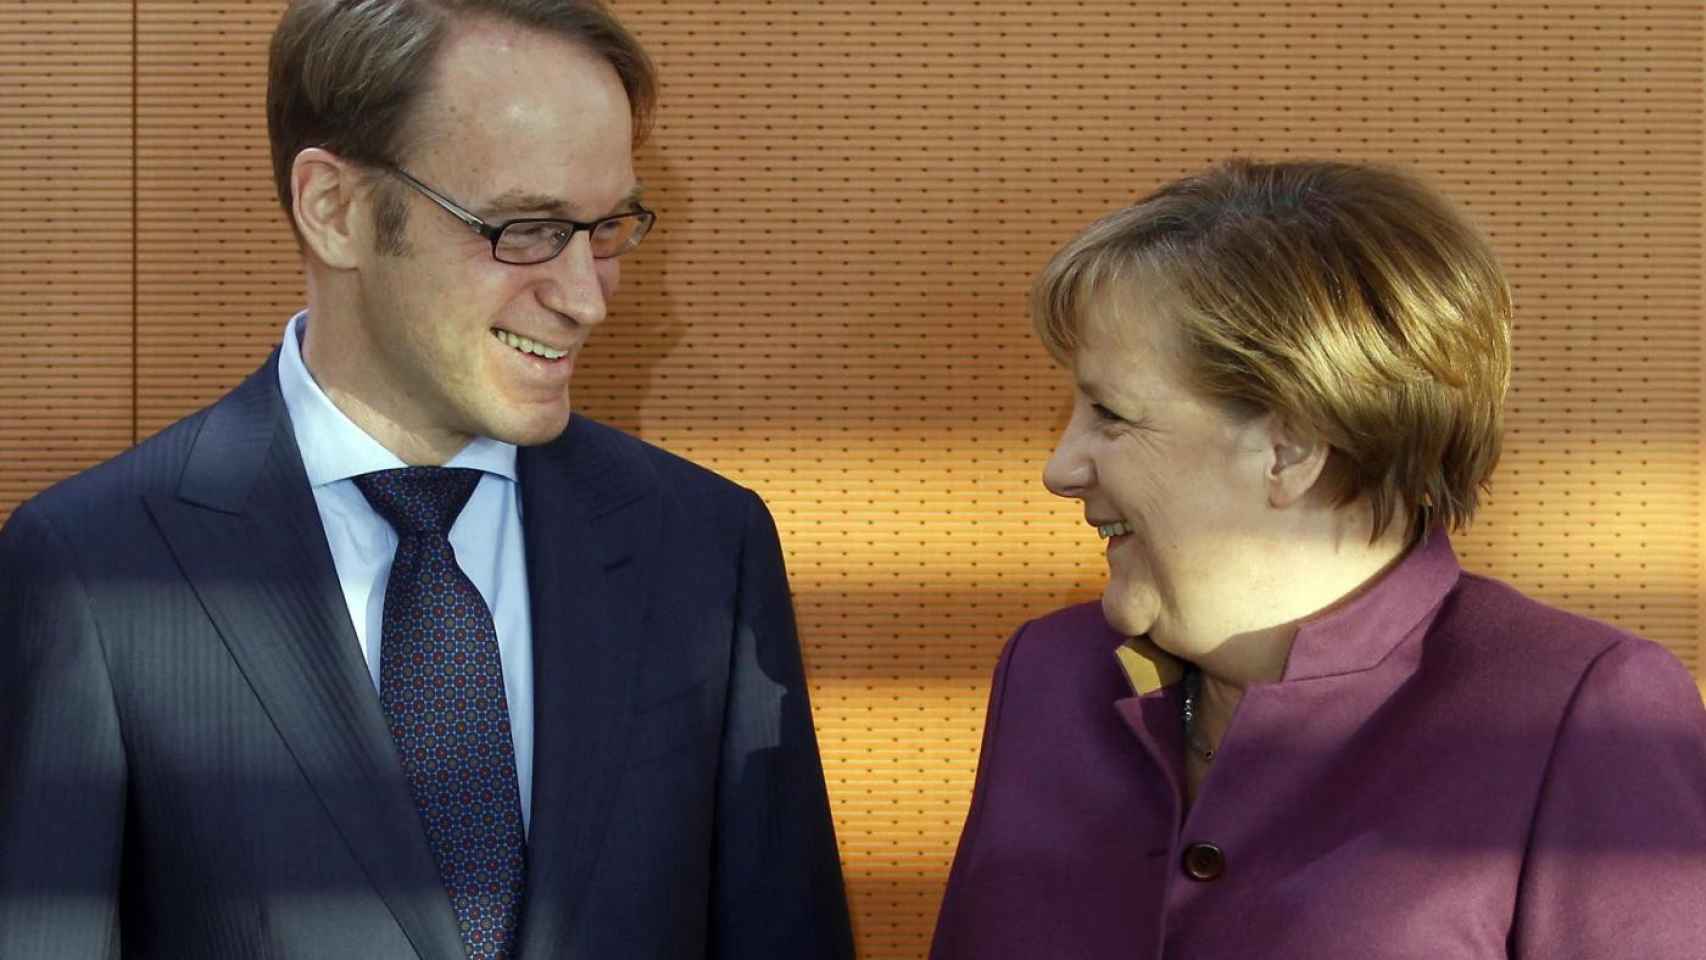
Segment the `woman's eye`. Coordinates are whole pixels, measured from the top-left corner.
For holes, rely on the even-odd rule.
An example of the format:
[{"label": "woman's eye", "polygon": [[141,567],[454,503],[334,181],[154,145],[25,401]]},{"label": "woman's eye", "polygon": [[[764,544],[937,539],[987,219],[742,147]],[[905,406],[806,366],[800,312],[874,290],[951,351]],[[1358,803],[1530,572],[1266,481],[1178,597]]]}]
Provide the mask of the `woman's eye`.
[{"label": "woman's eye", "polygon": [[1091,408],[1097,419],[1106,422],[1123,422],[1123,418],[1113,412],[1104,406],[1098,403],[1092,403]]}]

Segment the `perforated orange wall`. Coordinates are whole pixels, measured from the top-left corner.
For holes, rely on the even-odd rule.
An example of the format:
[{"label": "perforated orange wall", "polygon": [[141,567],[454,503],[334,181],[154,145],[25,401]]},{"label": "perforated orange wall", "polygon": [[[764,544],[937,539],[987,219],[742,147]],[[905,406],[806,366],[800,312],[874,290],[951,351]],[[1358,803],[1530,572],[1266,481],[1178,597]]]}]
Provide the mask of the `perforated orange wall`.
[{"label": "perforated orange wall", "polygon": [[15,2],[0,0],[0,513],[9,514],[11,507],[52,481],[126,448],[133,440],[133,55],[131,2]]},{"label": "perforated orange wall", "polygon": [[[1703,13],[1697,0],[1418,2],[877,0],[843,3],[622,0],[617,7],[652,48],[665,77],[658,130],[640,161],[663,225],[628,263],[616,315],[577,374],[581,408],[718,468],[765,494],[784,532],[863,957],[922,957],[971,785],[990,669],[1001,642],[1022,620],[1100,590],[1101,552],[1074,505],[1048,497],[1037,478],[1065,412],[1065,380],[1030,337],[1022,303],[1029,276],[1075,229],[1165,180],[1230,154],[1369,158],[1414,166],[1463,202],[1491,233],[1516,283],[1519,313],[1508,447],[1487,514],[1458,545],[1467,562],[1553,602],[1658,638],[1701,672]],[[264,50],[278,2],[0,2],[0,399],[0,509],[219,394],[265,356],[300,297],[294,251],[271,198],[261,108]]]}]

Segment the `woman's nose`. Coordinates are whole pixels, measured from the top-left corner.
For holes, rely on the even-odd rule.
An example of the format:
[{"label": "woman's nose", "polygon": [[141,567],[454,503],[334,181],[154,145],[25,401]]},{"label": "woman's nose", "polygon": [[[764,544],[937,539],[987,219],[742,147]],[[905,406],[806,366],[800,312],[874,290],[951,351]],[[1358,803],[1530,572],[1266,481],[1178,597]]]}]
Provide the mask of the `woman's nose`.
[{"label": "woman's nose", "polygon": [[1067,498],[1081,498],[1094,482],[1094,472],[1090,460],[1078,451],[1078,446],[1074,441],[1075,432],[1069,423],[1043,470],[1043,481],[1046,488],[1055,495]]}]

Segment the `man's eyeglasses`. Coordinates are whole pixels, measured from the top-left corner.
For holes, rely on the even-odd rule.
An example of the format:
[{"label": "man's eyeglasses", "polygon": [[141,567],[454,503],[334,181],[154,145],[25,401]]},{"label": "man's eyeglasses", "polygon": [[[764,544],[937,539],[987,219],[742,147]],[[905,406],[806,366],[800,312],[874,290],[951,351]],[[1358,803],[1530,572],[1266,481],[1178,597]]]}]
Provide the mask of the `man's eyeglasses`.
[{"label": "man's eyeglasses", "polygon": [[593,257],[601,259],[618,257],[635,248],[645,237],[655,222],[656,213],[642,208],[585,222],[564,219],[524,218],[490,224],[396,166],[388,165],[382,168],[415,189],[491,242],[494,259],[506,264],[529,265],[552,260],[565,249],[577,232],[584,231],[589,235]]}]

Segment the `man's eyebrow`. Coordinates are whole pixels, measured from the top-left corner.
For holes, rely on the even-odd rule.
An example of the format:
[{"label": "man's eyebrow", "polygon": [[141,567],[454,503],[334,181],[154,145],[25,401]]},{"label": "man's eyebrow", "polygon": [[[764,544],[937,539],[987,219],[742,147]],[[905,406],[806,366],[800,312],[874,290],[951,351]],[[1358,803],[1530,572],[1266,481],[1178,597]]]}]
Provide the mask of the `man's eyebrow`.
[{"label": "man's eyebrow", "polygon": [[[497,196],[484,206],[488,214],[496,216],[511,215],[525,212],[542,211],[549,216],[570,219],[580,219],[571,204],[562,198],[519,189],[511,189]],[[596,215],[601,216],[630,211],[639,206],[644,192],[644,185],[636,185],[612,210]]]},{"label": "man's eyebrow", "polygon": [[566,210],[567,204],[560,198],[518,189],[511,189],[494,198],[484,205],[486,210],[494,214],[509,214],[527,211],[541,211],[560,213]]}]

